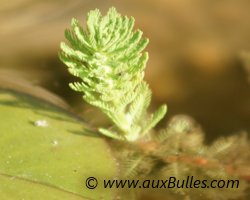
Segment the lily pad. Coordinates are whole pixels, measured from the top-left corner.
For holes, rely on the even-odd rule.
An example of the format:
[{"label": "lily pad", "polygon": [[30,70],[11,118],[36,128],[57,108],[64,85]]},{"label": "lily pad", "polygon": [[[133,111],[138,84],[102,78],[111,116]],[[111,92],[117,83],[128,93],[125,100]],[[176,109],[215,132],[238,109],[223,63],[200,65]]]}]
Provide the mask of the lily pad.
[{"label": "lily pad", "polygon": [[[117,176],[116,162],[112,155],[108,145],[103,138],[89,135],[87,131],[87,125],[69,113],[49,103],[27,95],[6,90],[0,90],[0,189],[1,199],[9,200],[34,199],[38,200],[51,199],[69,200],[88,199],[108,200],[116,198],[113,190],[103,189],[101,184],[105,178],[111,179]],[[87,177],[95,177],[98,181],[99,185],[94,189],[88,189],[85,184]]]}]

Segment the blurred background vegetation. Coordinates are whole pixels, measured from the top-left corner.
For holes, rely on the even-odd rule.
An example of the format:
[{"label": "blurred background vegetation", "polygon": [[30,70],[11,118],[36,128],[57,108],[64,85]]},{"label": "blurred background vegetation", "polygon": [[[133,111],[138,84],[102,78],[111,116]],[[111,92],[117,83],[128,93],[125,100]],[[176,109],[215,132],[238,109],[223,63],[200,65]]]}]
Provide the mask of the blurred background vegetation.
[{"label": "blurred background vegetation", "polygon": [[[84,105],[80,95],[72,91],[68,86],[68,82],[74,78],[67,72],[66,68],[59,60],[57,55],[60,41],[64,40],[64,29],[70,27],[70,21],[73,16],[79,19],[85,27],[86,13],[91,9],[98,8],[105,13],[109,7],[115,6],[120,13],[130,16],[134,16],[136,20],[136,27],[141,29],[150,40],[150,44],[147,48],[150,57],[146,71],[146,78],[153,92],[153,102],[155,106],[164,102],[168,103],[169,111],[162,123],[164,125],[170,116],[177,114],[187,114],[192,116],[200,123],[207,134],[208,141],[218,136],[231,134],[243,130],[250,131],[250,85],[248,81],[247,71],[244,67],[244,63],[241,59],[241,52],[250,50],[250,2],[246,0],[188,0],[107,0],[55,0],[51,1],[45,0],[0,0],[0,78],[1,84],[8,82],[15,82],[18,87],[20,77],[27,79],[31,84],[41,86],[60,96],[87,120],[86,113],[91,116],[95,115],[96,111],[88,108]],[[96,124],[98,120],[94,117],[95,121],[90,122]],[[47,93],[40,93],[41,97]]]}]

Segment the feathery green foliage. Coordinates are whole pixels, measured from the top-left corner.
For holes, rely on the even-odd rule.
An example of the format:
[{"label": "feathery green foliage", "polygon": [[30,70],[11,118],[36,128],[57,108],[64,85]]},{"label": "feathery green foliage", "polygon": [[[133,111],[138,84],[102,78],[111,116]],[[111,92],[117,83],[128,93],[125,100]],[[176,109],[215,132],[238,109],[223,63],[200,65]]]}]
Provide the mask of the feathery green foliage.
[{"label": "feathery green foliage", "polygon": [[[215,140],[211,145],[206,145],[204,141],[205,135],[200,125],[195,120],[188,116],[182,115],[178,115],[170,119],[166,127],[157,133],[148,141],[140,141],[136,143],[119,143],[115,141],[111,144],[116,149],[115,154],[119,159],[120,166],[123,177],[134,179],[152,180],[161,180],[163,177],[169,180],[170,176],[176,179],[176,187],[165,189],[162,189],[166,192],[166,199],[169,199],[167,195],[175,194],[176,198],[171,199],[187,199],[199,200],[202,199],[207,200],[216,199],[220,200],[239,199],[243,199],[249,186],[249,174],[250,170],[249,165],[250,160],[249,141],[247,134],[245,133]],[[198,188],[186,186],[184,182],[187,178],[195,180],[206,180],[208,185],[211,181],[216,180],[228,181],[231,185],[235,179],[234,188],[221,188],[219,187],[213,188],[209,186],[204,188],[200,187]],[[238,179],[239,181],[238,189],[236,186]]]},{"label": "feathery green foliage", "polygon": [[237,199],[244,195],[249,177],[249,141],[246,135],[217,139],[211,146],[204,145],[204,134],[202,129],[192,118],[185,116],[175,116],[168,124],[166,128],[155,134],[154,127],[164,116],[166,112],[166,105],[161,106],[155,113],[151,114],[147,112],[151,99],[151,91],[144,79],[144,71],[149,55],[143,51],[149,40],[144,38],[140,30],[133,31],[134,19],[118,14],[115,8],[111,8],[105,17],[101,15],[98,9],[89,12],[87,20],[87,27],[85,31],[76,19],[72,20],[72,29],[64,31],[69,44],[61,43],[60,59],[67,65],[70,73],[79,78],[81,82],[70,83],[70,87],[75,90],[84,93],[83,97],[86,102],[97,107],[108,116],[114,125],[108,129],[103,127],[99,128],[100,133],[115,139],[135,142],[128,142],[110,141],[120,164],[121,176],[127,178],[164,177],[173,176],[177,179],[182,180],[189,176],[193,176],[202,180],[225,179],[241,179],[241,184],[240,188],[225,189],[221,188],[175,188],[171,190],[182,195],[187,199]]},{"label": "feathery green foliage", "polygon": [[73,90],[84,93],[83,97],[85,101],[92,105],[97,107],[108,116],[115,126],[109,129],[101,128],[99,130],[102,134],[117,139],[131,141],[135,141],[147,136],[150,131],[164,116],[167,109],[166,105],[161,106],[154,114],[148,114],[147,110],[150,104],[151,98],[151,91],[144,79],[144,71],[148,57],[148,52],[142,52],[148,43],[148,39],[142,38],[142,31],[138,30],[133,31],[134,22],[134,18],[120,15],[115,8],[110,8],[106,16],[102,16],[98,9],[89,12],[87,20],[87,30],[83,30],[76,19],[72,19],[71,25],[73,29],[65,31],[65,36],[69,42],[69,44],[62,42],[61,47],[60,58],[68,67],[69,72],[73,75],[80,78],[81,82],[70,83],[70,86]]}]

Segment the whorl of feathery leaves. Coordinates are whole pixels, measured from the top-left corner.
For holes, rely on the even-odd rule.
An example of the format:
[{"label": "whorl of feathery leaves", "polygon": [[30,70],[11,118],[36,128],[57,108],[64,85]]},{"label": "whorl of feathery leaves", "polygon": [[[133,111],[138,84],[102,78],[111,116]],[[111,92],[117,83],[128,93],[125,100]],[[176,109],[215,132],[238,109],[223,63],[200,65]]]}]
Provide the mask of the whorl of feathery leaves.
[{"label": "whorl of feathery leaves", "polygon": [[139,30],[133,31],[134,22],[134,18],[120,15],[115,8],[110,8],[106,16],[102,16],[98,9],[89,12],[87,19],[87,30],[84,30],[76,19],[72,19],[71,25],[73,29],[65,31],[65,36],[69,42],[69,44],[62,42],[61,45],[60,59],[67,65],[70,73],[80,78],[81,82],[70,83],[70,87],[75,90],[84,93],[83,97],[86,102],[101,109],[113,122],[116,126],[110,129],[100,128],[99,131],[103,134],[113,138],[133,141],[145,136],[163,117],[166,112],[166,105],[161,106],[155,113],[149,116],[146,111],[149,106],[151,99],[151,92],[147,83],[143,80],[144,72],[148,58],[147,52],[141,53],[148,43],[148,39],[142,38],[142,31]]}]

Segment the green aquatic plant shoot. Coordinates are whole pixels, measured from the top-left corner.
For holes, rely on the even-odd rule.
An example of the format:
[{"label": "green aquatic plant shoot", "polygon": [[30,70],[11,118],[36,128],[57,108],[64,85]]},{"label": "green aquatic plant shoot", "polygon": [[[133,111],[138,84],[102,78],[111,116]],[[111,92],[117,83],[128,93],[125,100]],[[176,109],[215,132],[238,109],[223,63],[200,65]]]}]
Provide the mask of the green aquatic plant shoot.
[{"label": "green aquatic plant shoot", "polygon": [[[152,115],[148,111],[152,95],[148,85],[144,80],[144,72],[148,58],[148,53],[143,51],[148,43],[148,39],[142,37],[142,30],[133,30],[134,18],[120,15],[115,8],[110,8],[106,16],[102,16],[98,9],[89,12],[87,19],[87,27],[85,31],[76,19],[72,19],[71,29],[64,31],[69,44],[62,42],[59,57],[68,67],[69,72],[81,80],[75,83],[70,83],[70,88],[83,93],[83,99],[88,103],[100,109],[114,123],[110,128],[99,127],[100,134],[116,139],[109,141],[118,161],[121,178],[143,179],[152,177],[161,178],[171,175],[180,180],[184,180],[191,175],[200,179],[211,181],[215,179],[240,180],[240,188],[206,188],[173,188],[170,192],[180,195],[180,199],[218,199],[222,200],[233,199],[238,199],[244,196],[246,190],[249,186],[249,141],[246,134],[216,139],[211,146],[206,145],[204,132],[198,123],[189,116],[181,115],[174,116],[163,130],[152,130],[155,126],[164,116],[167,110],[166,105],[162,105]],[[130,192],[125,191],[125,199],[134,199],[138,191]],[[116,140],[129,141],[127,142],[120,142]]]},{"label": "green aquatic plant shoot", "polygon": [[69,43],[61,42],[61,50],[59,54],[61,61],[67,65],[70,73],[75,76],[81,78],[80,82],[70,83],[70,87],[74,90],[79,92],[83,92],[83,99],[88,103],[99,108],[113,122],[114,126],[107,128],[103,127],[99,128],[100,133],[111,138],[128,141],[136,141],[150,137],[150,130],[165,116],[167,109],[167,105],[162,105],[152,114],[148,113],[152,94],[147,83],[143,80],[144,76],[144,72],[148,58],[148,52],[142,52],[148,43],[148,39],[142,37],[142,31],[138,30],[133,31],[134,22],[134,18],[120,15],[115,8],[110,8],[106,16],[102,16],[98,9],[93,10],[88,13],[87,22],[87,29],[85,30],[81,27],[76,19],[72,19],[71,25],[71,29],[65,31],[65,36]]}]

